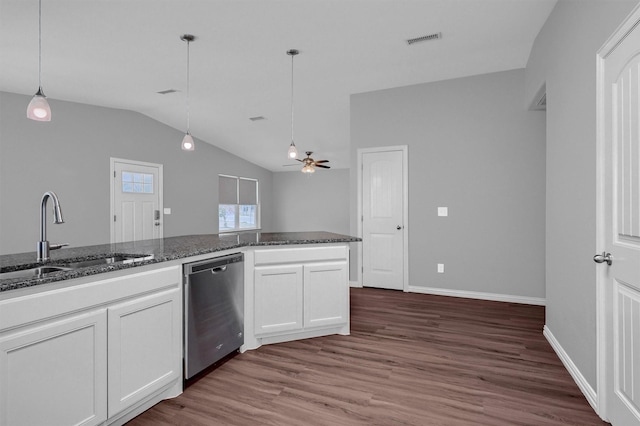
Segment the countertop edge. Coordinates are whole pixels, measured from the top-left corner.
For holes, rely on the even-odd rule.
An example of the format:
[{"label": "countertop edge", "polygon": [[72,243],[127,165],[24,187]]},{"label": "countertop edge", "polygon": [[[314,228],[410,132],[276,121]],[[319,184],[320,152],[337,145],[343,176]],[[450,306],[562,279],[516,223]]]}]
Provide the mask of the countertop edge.
[{"label": "countertop edge", "polygon": [[[128,252],[143,256],[152,256],[154,258],[130,263],[116,263],[55,272],[32,278],[22,278],[0,279],[0,293],[31,287],[85,277],[121,270],[131,269],[147,265],[157,264],[230,250],[250,247],[346,243],[361,242],[361,238],[326,232],[301,233],[250,233],[237,235],[237,241],[230,241],[234,236],[226,234],[221,235],[217,234],[196,235],[149,240],[133,243],[108,244],[104,245],[79,247],[72,250],[62,250],[56,253],[56,257],[46,263],[38,263],[28,259],[33,259],[33,254],[27,253],[0,256],[0,263],[3,273],[40,266],[52,265],[68,262],[105,257]],[[71,254],[65,258],[65,253]],[[83,249],[87,252],[82,254]]]}]

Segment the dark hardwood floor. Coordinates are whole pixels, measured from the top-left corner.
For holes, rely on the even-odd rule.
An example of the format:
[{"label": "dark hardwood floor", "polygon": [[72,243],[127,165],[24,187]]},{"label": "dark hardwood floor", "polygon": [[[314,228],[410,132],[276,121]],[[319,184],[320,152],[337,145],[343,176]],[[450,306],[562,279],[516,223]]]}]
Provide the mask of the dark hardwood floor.
[{"label": "dark hardwood floor", "polygon": [[130,422],[128,426],[165,425],[497,425],[605,425],[594,412],[542,334],[544,315],[544,307],[437,296],[373,289],[351,289],[351,335],[325,337],[265,346],[234,357],[186,389],[180,397],[160,403]]}]

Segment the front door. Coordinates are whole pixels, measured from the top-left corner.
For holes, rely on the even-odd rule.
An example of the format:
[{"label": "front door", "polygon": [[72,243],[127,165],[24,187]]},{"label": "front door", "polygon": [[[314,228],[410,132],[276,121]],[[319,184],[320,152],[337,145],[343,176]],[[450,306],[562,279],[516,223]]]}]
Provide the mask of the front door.
[{"label": "front door", "polygon": [[640,425],[640,24],[640,8],[637,8],[629,21],[625,23],[599,53],[599,89],[602,96],[599,106],[601,165],[603,187],[601,196],[603,225],[601,236],[603,253],[597,255],[593,259],[600,264],[599,293],[601,316],[599,343],[603,350],[601,354],[601,384],[604,388],[604,414],[614,426]]},{"label": "front door", "polygon": [[162,165],[118,159],[112,159],[111,175],[112,179],[111,191],[112,195],[112,211],[111,242],[117,242],[137,241],[146,239],[161,238],[163,234],[162,205]]},{"label": "front door", "polygon": [[405,160],[406,150],[391,147],[387,150],[364,150],[360,152],[362,181],[362,245],[363,257],[362,282],[364,286],[401,290],[405,289],[406,230],[405,225],[406,185],[406,167]]}]

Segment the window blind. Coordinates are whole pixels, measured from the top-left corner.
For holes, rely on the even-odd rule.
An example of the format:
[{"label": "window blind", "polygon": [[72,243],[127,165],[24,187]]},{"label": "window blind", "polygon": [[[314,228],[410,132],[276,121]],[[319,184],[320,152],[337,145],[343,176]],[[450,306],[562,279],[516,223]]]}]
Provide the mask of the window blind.
[{"label": "window blind", "polygon": [[219,204],[238,204],[238,179],[234,177],[219,176]]},{"label": "window blind", "polygon": [[239,200],[238,204],[243,205],[257,205],[257,180],[249,179],[239,178]]}]

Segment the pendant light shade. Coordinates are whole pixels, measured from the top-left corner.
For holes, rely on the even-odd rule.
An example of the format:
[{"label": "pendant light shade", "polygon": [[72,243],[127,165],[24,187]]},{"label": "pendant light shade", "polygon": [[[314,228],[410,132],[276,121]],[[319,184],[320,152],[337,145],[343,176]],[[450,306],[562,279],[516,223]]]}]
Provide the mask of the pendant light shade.
[{"label": "pendant light shade", "polygon": [[194,151],[195,146],[194,141],[190,133],[188,131],[183,138],[181,146],[182,150],[187,151]]},{"label": "pendant light shade", "polygon": [[30,102],[27,108],[27,118],[37,121],[43,121],[47,122],[51,120],[51,110],[45,95],[43,93],[41,81],[41,43],[42,38],[41,23],[41,7],[42,1],[39,0],[39,25],[38,23],[39,32],[38,69],[39,89]]},{"label": "pendant light shade", "polygon": [[187,117],[187,129],[182,141],[181,145],[181,149],[185,151],[194,151],[195,145],[192,135],[190,133],[190,112],[189,105],[190,83],[190,56],[189,58],[190,50],[190,43],[195,40],[195,36],[188,34],[184,34],[179,38],[187,43],[187,79],[186,77],[187,85],[186,107]]},{"label": "pendant light shade", "polygon": [[291,159],[296,159],[298,155],[297,149],[293,141],[292,141],[288,151],[288,158]]},{"label": "pendant light shade", "polygon": [[298,55],[300,51],[293,49],[286,51],[287,55],[291,56],[291,143],[288,150],[288,159],[297,159],[298,155],[298,152],[294,142],[294,100],[293,93],[294,95],[293,75],[294,77],[293,68],[293,64],[294,56]]},{"label": "pendant light shade", "polygon": [[51,110],[45,95],[43,94],[41,86],[38,91],[34,96],[30,102],[27,109],[27,117],[32,120],[39,121],[51,121]]}]

